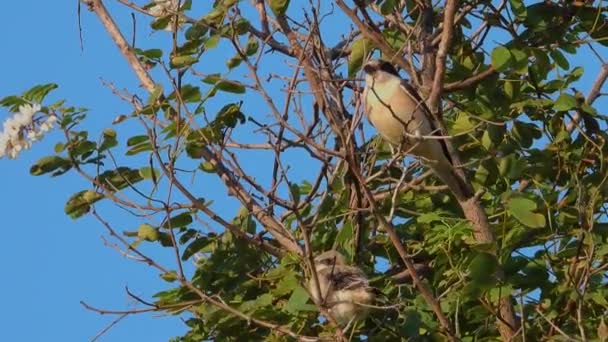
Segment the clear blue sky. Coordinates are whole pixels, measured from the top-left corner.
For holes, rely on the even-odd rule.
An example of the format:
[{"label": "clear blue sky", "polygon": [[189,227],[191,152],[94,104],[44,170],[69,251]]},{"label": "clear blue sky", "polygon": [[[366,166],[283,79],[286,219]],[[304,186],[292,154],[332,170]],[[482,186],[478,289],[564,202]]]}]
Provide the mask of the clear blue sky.
[{"label": "clear blue sky", "polygon": [[[86,310],[79,305],[80,300],[105,308],[122,309],[132,307],[133,303],[125,294],[124,285],[145,298],[167,286],[150,268],[124,259],[115,251],[103,246],[101,236],[106,234],[98,222],[88,217],[74,222],[62,212],[68,195],[87,187],[81,178],[74,175],[54,179],[29,176],[29,167],[40,157],[51,154],[53,144],[60,139],[57,132],[15,160],[0,159],[0,203],[2,246],[0,250],[0,291],[3,295],[0,317],[0,341],[87,341],[116,317],[102,316]],[[77,1],[49,1],[24,0],[7,2],[0,14],[1,43],[3,52],[0,65],[0,97],[21,92],[36,84],[54,82],[60,85],[53,98],[66,98],[72,104],[90,108],[88,127],[105,128],[117,114],[127,112],[128,108],[114,97],[101,83],[100,78],[113,82],[120,88],[136,88],[138,83],[97,19],[82,6],[82,23],[85,51],[80,50],[77,19]],[[184,326],[177,318],[166,318],[152,314],[128,317],[103,337],[102,341],[164,341],[185,331]],[[128,16],[130,11],[121,11]]]},{"label": "clear blue sky", "polygon": [[[58,135],[51,135],[15,161],[0,158],[0,203],[2,247],[0,253],[2,308],[0,312],[0,341],[87,341],[115,318],[89,312],[80,306],[80,300],[108,309],[122,309],[132,307],[133,303],[125,294],[124,288],[127,284],[134,292],[145,297],[165,288],[166,284],[148,267],[124,259],[115,251],[104,246],[100,237],[106,234],[98,222],[87,217],[74,222],[63,213],[64,204],[69,195],[87,187],[82,179],[74,175],[55,179],[29,176],[29,167],[40,157],[50,154],[53,144],[59,140]],[[90,108],[88,127],[98,129],[107,126],[117,114],[128,112],[129,108],[122,103],[101,84],[100,78],[113,82],[120,88],[136,89],[138,82],[95,17],[82,8],[82,23],[85,51],[80,50],[76,9],[77,1],[46,1],[22,0],[7,2],[0,14],[0,41],[4,49],[0,65],[0,97],[20,93],[35,84],[53,82],[61,85],[54,98],[66,98],[72,104]],[[164,341],[185,331],[183,324],[178,319],[149,314],[128,317],[104,336],[103,341]],[[596,58],[570,60],[572,66],[581,65],[587,69],[579,88],[586,92],[597,72]],[[125,219],[125,229],[132,229],[137,223],[131,219]],[[122,11],[121,22],[128,22],[129,11]],[[148,39],[148,32],[139,32],[139,39]],[[598,108],[607,104],[606,98],[597,103]],[[159,32],[153,39],[163,36]],[[0,118],[7,114],[0,111]]]}]

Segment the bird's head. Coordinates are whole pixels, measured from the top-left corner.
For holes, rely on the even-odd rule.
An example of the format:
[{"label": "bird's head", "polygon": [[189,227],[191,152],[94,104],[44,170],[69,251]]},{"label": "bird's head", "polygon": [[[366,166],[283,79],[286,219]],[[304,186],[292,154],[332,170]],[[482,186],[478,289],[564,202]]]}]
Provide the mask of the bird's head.
[{"label": "bird's head", "polygon": [[330,250],[323,253],[319,255],[314,258],[315,267],[316,267],[318,272],[321,269],[334,267],[335,266],[346,265],[346,260],[344,256],[338,252],[334,250]]},{"label": "bird's head", "polygon": [[377,82],[379,81],[383,81],[389,78],[395,77],[399,77],[398,71],[396,69],[392,64],[384,60],[380,59],[372,59],[364,65],[363,69],[366,74],[366,78],[369,82],[370,78]]}]

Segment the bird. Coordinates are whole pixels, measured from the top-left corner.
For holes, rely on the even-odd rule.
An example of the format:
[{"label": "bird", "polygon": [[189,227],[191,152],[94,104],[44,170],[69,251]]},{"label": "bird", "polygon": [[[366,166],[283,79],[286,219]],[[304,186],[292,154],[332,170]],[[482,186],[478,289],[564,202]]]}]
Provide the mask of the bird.
[{"label": "bird", "polygon": [[438,137],[442,133],[436,126],[429,109],[414,87],[401,77],[395,67],[389,62],[379,59],[372,59],[365,64],[363,68],[365,75],[365,86],[363,92],[364,110],[370,122],[382,137],[394,147],[399,147],[411,154],[421,158],[423,164],[427,165],[454,194],[457,199],[466,199],[471,196],[467,186],[456,172],[450,155],[444,140]]},{"label": "bird", "polygon": [[308,282],[308,289],[315,302],[327,308],[333,319],[334,318],[337,324],[347,330],[353,322],[365,319],[369,313],[369,310],[375,299],[375,289],[370,286],[368,279],[364,272],[358,267],[348,265],[344,256],[335,250],[330,250],[320,254],[314,258],[314,266],[318,281],[318,288],[313,276]]}]

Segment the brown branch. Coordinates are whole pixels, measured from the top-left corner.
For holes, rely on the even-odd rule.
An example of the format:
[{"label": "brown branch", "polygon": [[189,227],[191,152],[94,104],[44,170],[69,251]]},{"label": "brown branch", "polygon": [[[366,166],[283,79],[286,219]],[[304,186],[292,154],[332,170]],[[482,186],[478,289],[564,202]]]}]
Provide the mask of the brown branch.
[{"label": "brown branch", "polygon": [[[395,270],[391,270],[390,278],[393,283],[397,284],[401,284],[412,283],[413,279],[412,273],[407,269],[398,271],[394,274]],[[431,268],[427,264],[421,263],[417,263],[413,265],[418,276],[427,276],[432,272]]]},{"label": "brown branch", "polygon": [[[290,336],[294,338],[298,341],[309,342],[318,340],[317,338],[298,335],[287,328],[287,327],[267,322],[247,315],[231,307],[220,300],[213,298],[202,291],[184,278],[179,279],[182,286],[186,287],[199,296],[201,300],[161,306],[142,309],[135,309],[123,311],[111,310],[103,310],[92,307],[81,301],[81,304],[88,309],[103,314],[129,314],[140,313],[163,310],[174,308],[186,308],[197,303],[209,303],[231,314],[248,322],[252,322],[260,326],[275,330],[282,334]],[[105,221],[96,211],[93,207],[91,212],[106,228],[111,236],[115,238],[128,249],[146,261],[146,263],[164,273],[169,272],[166,268],[144,254],[134,247],[114,230],[107,221]]]},{"label": "brown branch", "polygon": [[129,45],[116,24],[101,1],[102,0],[83,0],[88,6],[99,18],[112,39],[116,44],[120,51],[136,74],[141,83],[148,92],[153,92],[155,88],[155,84],[139,60],[132,51]]},{"label": "brown branch", "polygon": [[[427,87],[432,82],[431,91],[427,103],[429,107],[433,112],[441,130],[446,131],[445,126],[441,118],[441,96],[444,89],[444,82],[446,61],[454,31],[454,18],[457,10],[458,0],[447,0],[444,11],[443,26],[439,48],[434,58],[434,64],[432,64],[433,56],[432,50],[424,55],[425,66],[435,66],[427,70],[423,78]],[[489,244],[491,248],[491,253],[497,256],[498,248],[494,234],[491,228],[486,214],[479,201],[478,196],[473,196],[468,198],[457,198],[458,202],[462,209],[465,217],[469,220],[472,225],[476,241],[481,244]],[[511,295],[500,299],[497,320],[498,329],[503,340],[511,341],[517,329],[514,310],[511,301]],[[455,165],[461,165],[460,159],[457,152],[449,141],[445,141]],[[472,187],[462,170],[458,169],[457,173],[463,181],[463,185],[471,191]],[[483,79],[482,77],[468,79],[460,82],[459,86],[469,85]],[[432,11],[428,8],[427,26],[432,25]],[[493,72],[491,68],[482,73],[485,77],[489,77]],[[497,276],[502,279],[505,275],[500,269]],[[429,39],[430,27],[423,34]],[[427,45],[429,40],[421,39]]]},{"label": "brown branch", "polygon": [[379,31],[375,31],[367,25],[359,18],[354,10],[350,8],[341,0],[336,0],[336,3],[341,9],[356,25],[361,32],[363,36],[371,40],[374,45],[380,49],[387,59],[395,63],[408,72],[408,73],[413,79],[417,79],[417,72],[414,66],[410,64],[410,62],[405,59],[396,51],[391,47]]},{"label": "brown branch", "polygon": [[[439,320],[444,331],[450,341],[456,341],[451,324],[447,317],[444,315],[438,302],[430,290],[421,280],[417,274],[413,263],[409,258],[394,228],[390,225],[379,211],[376,203],[373,198],[373,195],[366,185],[366,182],[359,169],[353,144],[350,137],[345,137],[342,129],[341,123],[337,122],[339,115],[334,112],[342,108],[338,103],[334,103],[340,96],[334,93],[335,89],[326,94],[321,80],[319,71],[313,68],[308,55],[302,48],[295,33],[290,28],[285,17],[278,17],[277,21],[282,30],[287,36],[292,48],[298,55],[303,56],[302,60],[302,64],[316,102],[323,111],[330,122],[334,131],[346,148],[345,158],[351,172],[357,180],[376,220],[380,223],[381,228],[386,232],[395,248],[412,276],[414,284],[419,290],[422,296],[431,308]],[[356,17],[353,11],[346,7],[342,1],[338,0],[337,3],[343,10],[348,11]],[[368,28],[363,25],[364,29]]]},{"label": "brown branch", "polygon": [[447,92],[452,92],[469,88],[496,74],[496,70],[490,65],[489,68],[463,80],[452,82],[444,85],[443,91]]},{"label": "brown branch", "polygon": [[603,64],[600,73],[594,83],[586,99],[587,103],[591,105],[600,95],[600,93],[601,89],[608,78],[608,64]]},{"label": "brown branch", "polygon": [[443,90],[447,56],[449,51],[454,31],[454,18],[458,5],[458,0],[447,0],[444,13],[443,30],[441,37],[441,39],[435,60],[435,69],[432,87],[427,103],[430,109],[436,112],[438,107]]},{"label": "brown branch", "polygon": [[[205,159],[211,162],[218,170],[218,175],[222,171],[222,177],[227,187],[235,193],[241,194],[241,199],[246,199],[242,204],[250,203],[246,206],[269,231],[278,242],[288,250],[300,254],[302,250],[293,239],[284,233],[284,230],[280,224],[267,215],[263,215],[264,211],[253,199],[249,194],[244,191],[238,182],[228,176],[229,172],[226,170],[224,165],[218,162],[212,152],[205,147],[204,150]],[[259,238],[251,236],[232,224],[230,224],[210,209],[188,190],[168,169],[162,159],[156,147],[153,151],[162,171],[184,196],[190,200],[195,208],[201,211],[230,231],[236,236],[262,248],[266,251],[273,255],[278,256],[284,254],[279,249]],[[156,135],[148,128],[148,135],[152,137],[152,145],[156,146]]]},{"label": "brown branch", "polygon": [[[585,101],[590,105],[600,96],[601,89],[608,78],[608,64],[603,64],[601,68],[600,72],[597,77],[593,84],[591,89]],[[579,110],[574,113],[571,120],[566,126],[566,131],[570,133],[577,127],[581,119],[584,119],[585,114],[584,114]],[[590,127],[585,127],[589,130]]]},{"label": "brown branch", "polygon": [[374,219],[379,223],[381,229],[385,231],[399,255],[411,277],[413,283],[420,293],[423,298],[437,317],[444,332],[447,336],[448,340],[453,341],[457,341],[451,323],[442,311],[440,303],[435,297],[427,285],[423,283],[416,269],[416,267],[409,257],[401,241],[394,228],[385,218],[381,213],[371,191],[365,184],[365,180],[357,166],[351,159],[348,162],[353,174],[357,179],[363,193],[369,204]]},{"label": "brown branch", "polygon": [[105,327],[90,340],[91,342],[95,342],[112,328],[129,315],[127,314],[122,314],[117,318]]},{"label": "brown branch", "polygon": [[[202,155],[205,159],[213,163],[218,170],[218,173],[228,188],[256,217],[261,223],[267,227],[269,231],[278,242],[288,250],[298,254],[302,253],[300,246],[291,238],[285,234],[285,231],[281,224],[267,214],[247,192],[240,185],[237,181],[232,178],[230,173],[208,148],[204,146]],[[140,81],[148,92],[153,92],[155,88],[154,82],[133,53],[116,24],[110,16],[105,7],[100,0],[86,0],[87,5],[98,15],[104,26],[123,54],[135,72]],[[195,202],[201,209],[204,205]]]}]

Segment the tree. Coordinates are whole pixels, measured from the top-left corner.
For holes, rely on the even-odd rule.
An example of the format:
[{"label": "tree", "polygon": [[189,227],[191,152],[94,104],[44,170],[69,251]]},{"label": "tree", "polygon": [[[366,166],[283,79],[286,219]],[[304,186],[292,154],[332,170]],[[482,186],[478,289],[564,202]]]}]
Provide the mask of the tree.
[{"label": "tree", "polygon": [[[0,154],[15,157],[57,121],[66,138],[56,145],[54,153],[31,166],[32,175],[80,175],[92,186],[71,196],[64,209],[73,218],[92,214],[107,230],[118,250],[138,262],[152,266],[168,284],[166,290],[153,295],[154,301],[133,295],[145,308],[113,312],[83,304],[89,309],[103,313],[132,314],[159,310],[184,317],[190,330],[177,340],[314,340],[318,338],[388,340],[415,338],[437,340],[512,339],[605,339],[606,284],[608,247],[606,214],[605,117],[594,107],[608,74],[602,55],[608,40],[607,10],[602,2],[543,2],[529,4],[516,0],[498,2],[360,1],[311,2],[218,0],[197,20],[191,1],[158,1],[144,5],[118,0],[128,10],[154,18],[153,29],[170,31],[170,49],[139,48],[128,42],[101,0],[82,1],[100,19],[144,89],[114,92],[133,107],[133,113],[117,117],[98,139],[79,127],[88,111],[59,102],[38,107],[55,84],[38,85],[23,94],[5,97],[0,104],[16,114],[5,127]],[[422,164],[402,153],[394,154],[366,123],[360,104],[360,68],[368,56],[380,54],[397,65],[426,99],[452,156],[474,196],[456,199]],[[331,248],[341,250],[351,262],[363,267],[382,295],[370,318],[347,332],[338,327],[323,303],[312,303],[302,283],[311,276],[313,256]],[[588,52],[600,70],[587,95],[573,88],[586,70],[570,65],[571,56]],[[121,232],[104,214],[102,203],[111,203],[142,219],[139,229]],[[230,49],[235,54],[223,64],[212,58],[215,49]],[[170,263],[155,257],[157,249],[167,249],[175,256]],[[138,131],[122,138],[120,128],[133,121]],[[222,209],[230,201],[242,207],[234,214]],[[338,38],[334,31],[337,21],[345,29]]]}]

